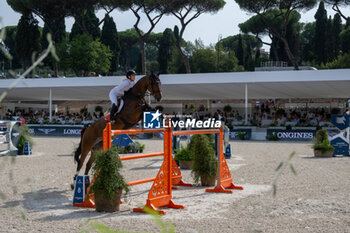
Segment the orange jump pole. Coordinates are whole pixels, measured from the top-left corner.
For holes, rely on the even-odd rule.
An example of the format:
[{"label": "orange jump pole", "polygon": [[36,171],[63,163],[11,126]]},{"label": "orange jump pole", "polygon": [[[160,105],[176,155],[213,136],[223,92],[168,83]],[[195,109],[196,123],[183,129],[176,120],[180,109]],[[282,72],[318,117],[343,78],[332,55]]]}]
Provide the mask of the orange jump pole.
[{"label": "orange jump pole", "polygon": [[221,126],[218,136],[218,147],[219,149],[217,155],[218,153],[218,169],[217,180],[217,184],[214,189],[206,189],[206,192],[214,192],[231,193],[234,191],[226,189],[236,189],[243,190],[243,187],[234,185],[228,165],[223,153],[223,127]]},{"label": "orange jump pole", "polygon": [[208,129],[206,130],[189,130],[175,131],[171,134],[174,136],[189,135],[200,134],[209,134],[216,133],[216,134],[220,133],[220,130],[218,129]]},{"label": "orange jump pole", "polygon": [[146,133],[163,132],[164,132],[164,129],[162,128],[160,129],[136,129],[120,130],[111,130],[112,136],[120,134],[131,134]]},{"label": "orange jump pole", "polygon": [[151,157],[162,156],[164,155],[164,152],[160,152],[156,153],[152,153],[148,154],[136,155],[126,156],[120,157],[120,159],[121,161],[128,160],[143,158]]}]

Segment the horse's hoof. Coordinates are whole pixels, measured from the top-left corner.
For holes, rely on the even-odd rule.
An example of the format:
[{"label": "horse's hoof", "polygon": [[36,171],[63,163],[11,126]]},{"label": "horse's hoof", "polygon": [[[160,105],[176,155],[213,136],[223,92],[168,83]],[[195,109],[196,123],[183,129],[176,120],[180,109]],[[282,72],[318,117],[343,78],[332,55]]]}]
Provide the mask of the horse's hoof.
[{"label": "horse's hoof", "polygon": [[71,184],[71,190],[74,190],[74,184]]}]

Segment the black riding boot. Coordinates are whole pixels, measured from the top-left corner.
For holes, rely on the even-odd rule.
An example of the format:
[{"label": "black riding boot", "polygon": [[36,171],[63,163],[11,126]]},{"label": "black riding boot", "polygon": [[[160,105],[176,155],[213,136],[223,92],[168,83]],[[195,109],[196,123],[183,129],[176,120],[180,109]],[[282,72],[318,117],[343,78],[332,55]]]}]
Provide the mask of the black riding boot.
[{"label": "black riding boot", "polygon": [[110,121],[113,121],[114,116],[117,110],[116,106],[113,102],[110,112]]}]

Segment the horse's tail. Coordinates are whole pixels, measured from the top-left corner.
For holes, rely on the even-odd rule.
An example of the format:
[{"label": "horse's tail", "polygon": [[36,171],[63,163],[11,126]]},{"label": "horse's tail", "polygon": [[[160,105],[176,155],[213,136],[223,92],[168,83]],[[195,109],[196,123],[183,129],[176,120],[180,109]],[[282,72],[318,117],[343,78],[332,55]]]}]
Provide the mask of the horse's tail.
[{"label": "horse's tail", "polygon": [[74,157],[75,161],[79,164],[80,160],[81,150],[82,141],[83,135],[85,131],[88,127],[86,125],[81,131],[81,140],[78,147],[75,152]]}]

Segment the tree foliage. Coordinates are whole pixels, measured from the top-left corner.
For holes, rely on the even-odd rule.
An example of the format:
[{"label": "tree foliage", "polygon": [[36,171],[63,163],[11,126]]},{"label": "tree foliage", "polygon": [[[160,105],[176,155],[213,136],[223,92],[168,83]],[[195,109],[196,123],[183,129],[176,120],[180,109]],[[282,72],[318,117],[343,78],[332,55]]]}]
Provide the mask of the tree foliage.
[{"label": "tree foliage", "polygon": [[[150,34],[153,30],[164,14],[164,10],[166,5],[168,4],[167,1],[161,0],[152,0],[154,1],[146,0],[138,0],[134,1],[130,8],[136,17],[136,21],[134,25],[134,28],[138,36],[141,50],[141,62],[142,74],[146,74],[146,61],[145,42]],[[142,16],[140,13],[144,13],[150,25],[148,29],[145,33],[140,29],[139,24]]]},{"label": "tree foliage", "polygon": [[38,22],[30,12],[28,15],[22,15],[17,26],[17,30],[15,40],[16,53],[21,61],[23,67],[26,68],[30,65],[33,55],[39,53],[41,49],[40,42],[40,32],[38,28]]},{"label": "tree foliage", "polygon": [[341,49],[343,53],[350,53],[350,27],[349,27],[345,30],[344,30],[340,33]]},{"label": "tree foliage", "polygon": [[350,53],[346,53],[342,55],[337,56],[339,57],[338,58],[331,62],[327,63],[326,64],[321,66],[320,68],[325,69],[346,69],[350,68]]},{"label": "tree foliage", "polygon": [[70,34],[70,40],[72,40],[75,36],[83,34],[83,33],[91,35],[93,39],[100,38],[99,20],[96,16],[93,9],[90,9],[86,11],[86,13],[81,17],[76,17]]},{"label": "tree foliage", "polygon": [[333,46],[334,52],[334,56],[337,57],[338,57],[341,48],[340,35],[340,34],[342,30],[342,21],[340,16],[337,12],[334,16],[333,23],[333,36],[334,48]]},{"label": "tree foliage", "polygon": [[[295,68],[295,69],[299,69],[299,67],[297,59],[290,49],[286,36],[289,18],[293,11],[311,9],[316,4],[317,0],[277,0],[273,1],[259,0],[235,0],[239,5],[243,9],[249,12],[257,14],[264,22],[268,26],[271,33],[273,35],[280,40],[281,40],[284,45],[284,48],[288,58]],[[266,17],[267,13],[274,10],[279,12],[278,17],[281,17],[281,23],[276,28],[276,21],[269,21]],[[282,29],[281,31],[278,29]]]},{"label": "tree foliage", "polygon": [[325,49],[326,43],[327,17],[327,12],[324,6],[324,2],[322,0],[319,5],[318,9],[315,15],[316,22],[315,35],[314,39],[315,47],[315,53],[319,64],[327,62],[326,51]]},{"label": "tree foliage", "polygon": [[110,61],[113,55],[110,49],[104,45],[97,39],[93,40],[93,38],[89,35],[84,34],[76,36],[71,43],[71,48],[69,53],[70,59],[70,63],[71,67],[79,77],[82,71],[84,76],[88,76],[89,72],[94,72],[100,74],[107,73],[110,68]]},{"label": "tree foliage", "polygon": [[167,74],[168,72],[168,65],[170,58],[171,60],[173,48],[175,44],[175,39],[173,31],[170,29],[168,28],[164,31],[159,43],[159,50],[158,55],[159,71],[162,73]]},{"label": "tree foliage", "polygon": [[132,49],[134,46],[138,41],[138,37],[136,32],[134,29],[130,29],[118,33],[121,51],[120,56],[120,63],[121,65],[124,69],[126,71],[131,68],[135,68],[136,62],[132,62],[131,59],[135,57],[130,55],[132,53]]},{"label": "tree foliage", "polygon": [[303,25],[301,31],[301,60],[305,62],[312,62],[316,60],[315,49],[315,43],[314,45],[315,37],[315,31],[316,23],[314,22],[310,23],[308,23]]},{"label": "tree foliage", "polygon": [[[63,1],[59,0],[47,0],[43,1],[39,0],[7,0],[7,2],[15,11],[20,13],[24,15],[31,13],[33,13],[42,19],[45,23],[46,29],[44,36],[46,41],[46,34],[50,33],[53,41],[58,42],[62,41],[62,38],[65,30],[64,19],[67,15],[67,13],[64,9],[64,5]],[[48,45],[45,43],[42,45]]]},{"label": "tree foliage", "polygon": [[189,23],[200,16],[201,14],[206,13],[215,13],[224,7],[226,1],[222,0],[206,0],[202,1],[196,0],[174,0],[167,3],[165,11],[166,13],[174,15],[180,22],[181,27],[178,33],[176,31],[175,34],[176,42],[176,46],[184,64],[187,73],[191,73],[191,70],[189,60],[182,48],[182,44],[183,36],[185,30]]},{"label": "tree foliage", "polygon": [[333,10],[339,14],[347,23],[347,25],[350,25],[350,15],[345,15],[343,11],[342,12],[341,7],[348,7],[350,4],[350,0],[325,0],[325,2],[331,5]]},{"label": "tree foliage", "polygon": [[21,67],[21,63],[16,52],[16,38],[17,26],[8,26],[2,29],[6,31],[6,36],[3,42],[3,43],[5,46],[4,47],[7,51],[12,57],[12,59],[11,60],[7,59],[5,55],[2,53],[1,52],[2,56],[1,60],[3,61],[5,65],[5,69],[16,69]]},{"label": "tree foliage", "polygon": [[238,64],[243,66],[244,64],[244,51],[242,39],[241,34],[239,34],[238,39],[237,53],[237,57],[239,62]]},{"label": "tree foliage", "polygon": [[117,71],[119,61],[120,47],[118,34],[116,25],[112,17],[107,16],[106,14],[104,24],[102,28],[101,39],[101,43],[102,43],[108,47],[112,51],[113,55],[111,62],[111,70],[109,71],[113,72]]}]

